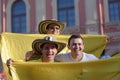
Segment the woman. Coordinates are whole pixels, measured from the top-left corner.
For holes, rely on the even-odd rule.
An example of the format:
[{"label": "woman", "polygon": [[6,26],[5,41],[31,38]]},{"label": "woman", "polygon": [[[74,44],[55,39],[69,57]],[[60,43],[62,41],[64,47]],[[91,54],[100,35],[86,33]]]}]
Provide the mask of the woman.
[{"label": "woman", "polygon": [[43,20],[45,21],[41,21],[38,28],[39,32],[39,33],[44,34],[58,34],[62,33],[65,27],[65,23],[59,21],[53,20]]}]

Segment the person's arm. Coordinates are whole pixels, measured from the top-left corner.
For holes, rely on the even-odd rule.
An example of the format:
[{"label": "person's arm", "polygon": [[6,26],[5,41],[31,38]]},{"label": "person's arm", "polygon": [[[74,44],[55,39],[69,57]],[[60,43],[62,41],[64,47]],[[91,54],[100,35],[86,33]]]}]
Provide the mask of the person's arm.
[{"label": "person's arm", "polygon": [[33,49],[32,51],[28,51],[25,55],[25,60],[28,61],[33,55],[35,53]]}]

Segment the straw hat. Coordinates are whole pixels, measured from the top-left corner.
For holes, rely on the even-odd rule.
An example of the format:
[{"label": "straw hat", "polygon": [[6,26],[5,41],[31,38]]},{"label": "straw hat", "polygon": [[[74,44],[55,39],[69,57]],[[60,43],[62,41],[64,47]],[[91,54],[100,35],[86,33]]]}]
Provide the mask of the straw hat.
[{"label": "straw hat", "polygon": [[32,44],[32,48],[39,53],[41,53],[41,46],[45,43],[55,43],[56,44],[58,48],[57,47],[58,52],[56,53],[58,53],[66,47],[66,44],[61,42],[57,42],[55,38],[56,37],[49,36],[47,36],[42,39],[38,39],[34,40]]},{"label": "straw hat", "polygon": [[59,21],[53,20],[45,20],[41,22],[40,23],[38,28],[39,32],[39,33],[44,34],[46,34],[46,30],[47,26],[51,24],[55,24],[59,26],[60,28],[60,33],[64,30],[65,26],[65,23]]}]

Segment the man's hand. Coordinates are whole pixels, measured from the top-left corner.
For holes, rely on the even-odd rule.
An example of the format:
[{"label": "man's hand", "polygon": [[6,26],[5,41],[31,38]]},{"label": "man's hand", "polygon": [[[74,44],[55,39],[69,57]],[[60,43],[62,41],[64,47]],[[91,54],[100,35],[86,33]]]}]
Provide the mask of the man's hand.
[{"label": "man's hand", "polygon": [[9,58],[6,63],[6,64],[8,67],[15,61],[13,59]]},{"label": "man's hand", "polygon": [[11,75],[10,67],[14,61],[13,59],[9,58],[6,63],[6,66],[7,64],[9,74]]}]

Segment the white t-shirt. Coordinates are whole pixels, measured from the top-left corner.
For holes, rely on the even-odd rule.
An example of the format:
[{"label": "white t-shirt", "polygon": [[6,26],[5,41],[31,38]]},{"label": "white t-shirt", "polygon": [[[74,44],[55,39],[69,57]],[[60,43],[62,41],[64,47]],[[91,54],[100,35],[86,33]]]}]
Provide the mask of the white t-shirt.
[{"label": "white t-shirt", "polygon": [[92,54],[88,54],[84,52],[83,51],[83,56],[81,60],[79,61],[75,59],[72,58],[71,53],[63,54],[57,54],[55,57],[55,61],[64,62],[81,62],[94,60],[98,60],[98,58]]}]

